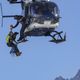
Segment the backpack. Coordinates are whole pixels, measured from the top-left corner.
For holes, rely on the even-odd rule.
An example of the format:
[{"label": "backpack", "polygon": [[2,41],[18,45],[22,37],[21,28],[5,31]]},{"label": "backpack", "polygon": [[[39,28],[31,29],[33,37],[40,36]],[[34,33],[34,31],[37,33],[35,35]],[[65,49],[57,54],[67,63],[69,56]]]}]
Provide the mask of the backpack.
[{"label": "backpack", "polygon": [[6,43],[7,43],[11,42],[9,41],[12,40],[11,36],[8,34],[6,38]]}]

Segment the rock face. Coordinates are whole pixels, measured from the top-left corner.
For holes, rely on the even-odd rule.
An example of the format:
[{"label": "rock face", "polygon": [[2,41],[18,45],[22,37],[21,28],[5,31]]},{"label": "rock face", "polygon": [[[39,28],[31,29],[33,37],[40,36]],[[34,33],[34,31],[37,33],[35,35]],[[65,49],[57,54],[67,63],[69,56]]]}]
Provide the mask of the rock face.
[{"label": "rock face", "polygon": [[79,70],[76,75],[72,78],[70,79],[66,79],[61,76],[55,78],[55,80],[80,80],[80,70]]},{"label": "rock face", "polygon": [[69,80],[80,80],[80,69],[75,76],[71,79]]},{"label": "rock face", "polygon": [[62,76],[58,76],[60,77],[55,78],[55,80],[65,80]]}]

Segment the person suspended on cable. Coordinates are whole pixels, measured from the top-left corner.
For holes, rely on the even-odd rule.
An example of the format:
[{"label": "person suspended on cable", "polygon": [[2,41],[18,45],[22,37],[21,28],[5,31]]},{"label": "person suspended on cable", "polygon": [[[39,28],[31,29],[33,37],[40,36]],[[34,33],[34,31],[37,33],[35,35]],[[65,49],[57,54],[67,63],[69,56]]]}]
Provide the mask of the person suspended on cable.
[{"label": "person suspended on cable", "polygon": [[10,32],[8,34],[6,38],[6,42],[7,46],[12,48],[10,52],[11,53],[15,53],[16,56],[20,56],[21,54],[21,53],[18,48],[17,45],[17,44],[16,40],[15,40],[18,33],[19,32],[14,32],[13,34],[12,29],[13,25],[10,25]]},{"label": "person suspended on cable", "polygon": [[24,33],[25,28],[28,27],[28,23],[29,24],[26,20],[26,18],[22,16],[17,16],[19,17],[15,17],[15,18],[17,21],[16,25],[11,28],[16,28],[19,24],[20,22],[22,26],[20,32],[20,36],[18,40],[16,41],[22,41],[20,40],[25,41],[27,40],[23,37],[25,36]]}]

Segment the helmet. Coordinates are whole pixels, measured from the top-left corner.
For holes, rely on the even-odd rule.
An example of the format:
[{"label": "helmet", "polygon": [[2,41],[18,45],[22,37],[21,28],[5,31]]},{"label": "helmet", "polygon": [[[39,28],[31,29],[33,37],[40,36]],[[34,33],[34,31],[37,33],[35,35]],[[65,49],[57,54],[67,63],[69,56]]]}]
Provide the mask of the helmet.
[{"label": "helmet", "polygon": [[11,29],[12,31],[13,25],[10,25],[9,29],[10,27],[10,31]]}]

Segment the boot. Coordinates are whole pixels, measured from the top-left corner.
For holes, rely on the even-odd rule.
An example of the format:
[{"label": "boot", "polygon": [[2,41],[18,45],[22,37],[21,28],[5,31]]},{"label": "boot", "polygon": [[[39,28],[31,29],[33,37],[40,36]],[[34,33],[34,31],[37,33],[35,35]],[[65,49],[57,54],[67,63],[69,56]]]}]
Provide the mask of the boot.
[{"label": "boot", "polygon": [[23,52],[16,52],[16,56],[20,56],[22,53]]}]

